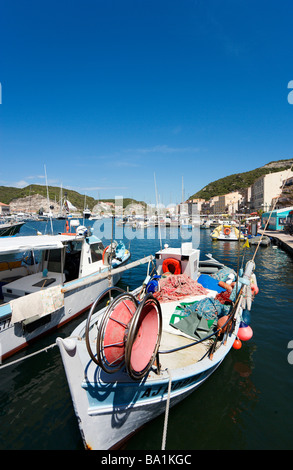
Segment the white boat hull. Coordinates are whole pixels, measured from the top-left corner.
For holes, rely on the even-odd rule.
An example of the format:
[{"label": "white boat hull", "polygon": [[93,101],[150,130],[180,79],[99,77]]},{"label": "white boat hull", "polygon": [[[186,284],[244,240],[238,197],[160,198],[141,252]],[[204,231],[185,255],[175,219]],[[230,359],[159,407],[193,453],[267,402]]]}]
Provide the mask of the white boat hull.
[{"label": "white boat hull", "polygon": [[[165,413],[169,387],[170,376],[168,371],[164,370],[158,375],[154,372],[139,382],[134,381],[124,372],[120,372],[110,375],[97,368],[93,361],[89,360],[85,343],[80,339],[75,339],[83,331],[78,327],[72,334],[70,338],[64,339],[58,338],[57,343],[59,347],[81,433],[85,448],[96,450],[107,450],[120,447],[125,441],[145,424],[161,414]],[[172,370],[171,377],[170,407],[176,405],[199,387],[216,370],[230,350],[235,340],[238,330],[239,320],[234,331],[228,338],[226,344],[222,344],[215,352],[212,359],[208,357],[196,363],[182,369]],[[241,314],[241,309],[238,309],[237,319]]]},{"label": "white boat hull", "polygon": [[[33,317],[31,322],[24,322],[12,323],[11,318],[12,311],[11,302],[0,305],[0,359],[4,360],[18,351],[29,345],[33,341],[55,329],[60,327],[75,318],[89,308],[97,296],[109,286],[109,279],[104,279],[85,286],[79,286],[79,283],[82,279],[73,281],[64,285],[64,290],[68,285],[76,284],[76,288],[71,291],[63,293],[64,299],[64,305],[60,308],[52,313],[39,318]],[[120,274],[113,275],[113,285],[117,284],[120,278]],[[31,299],[32,311],[34,310],[34,294],[30,294]],[[63,289],[60,285],[60,291]]]},{"label": "white boat hull", "polygon": [[[251,283],[254,262],[248,261],[241,283],[245,286],[238,289],[234,284],[235,297],[230,309],[217,311],[217,321],[214,326],[209,326],[207,318],[215,318],[209,307],[211,301],[206,301],[213,291],[199,289],[193,277],[197,280],[197,271],[199,252],[184,245],[180,249],[166,247],[155,255],[158,273],[166,271],[159,269],[181,255],[182,269],[186,274],[182,275],[170,274],[161,280],[160,288],[154,296],[148,293],[143,299],[136,297],[143,292],[142,285],[131,293],[123,293],[112,301],[108,306],[94,313],[94,307],[90,312],[87,320],[82,322],[67,339],[56,338],[59,347],[76,415],[85,447],[96,450],[107,450],[120,447],[122,443],[146,423],[165,412],[168,406],[174,406],[199,387],[217,369],[231,349],[237,336],[243,311],[251,297]],[[178,312],[184,303],[189,306],[199,301],[194,311],[187,314],[177,322]],[[205,308],[206,324],[199,325],[198,320],[202,321],[203,313],[192,314],[199,311]],[[178,289],[187,281],[191,284],[180,296]],[[175,300],[170,291],[173,285],[177,292]],[[236,280],[236,273],[232,273],[232,278]],[[154,312],[157,319],[153,322]],[[223,271],[229,276],[229,270]],[[156,334],[159,342],[155,343]],[[196,330],[200,336],[194,335]]]}]

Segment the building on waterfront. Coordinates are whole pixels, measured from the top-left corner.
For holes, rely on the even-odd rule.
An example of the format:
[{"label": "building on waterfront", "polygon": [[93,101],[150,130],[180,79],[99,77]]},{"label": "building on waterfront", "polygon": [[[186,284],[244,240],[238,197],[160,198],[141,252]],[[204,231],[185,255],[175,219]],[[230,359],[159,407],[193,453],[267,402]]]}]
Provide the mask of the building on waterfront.
[{"label": "building on waterfront", "polygon": [[230,215],[234,215],[238,210],[243,197],[238,191],[235,191],[230,193],[222,195],[217,197],[217,200],[214,201],[214,213],[220,214],[224,214],[225,213]]},{"label": "building on waterfront", "polygon": [[10,206],[1,202],[0,203],[0,216],[6,216],[10,214]]},{"label": "building on waterfront", "polygon": [[251,187],[251,210],[257,211],[259,210],[268,211],[272,209],[273,199],[278,198],[281,194],[281,190],[284,180],[293,177],[293,172],[290,170],[285,170],[279,172],[266,174],[258,178]]}]

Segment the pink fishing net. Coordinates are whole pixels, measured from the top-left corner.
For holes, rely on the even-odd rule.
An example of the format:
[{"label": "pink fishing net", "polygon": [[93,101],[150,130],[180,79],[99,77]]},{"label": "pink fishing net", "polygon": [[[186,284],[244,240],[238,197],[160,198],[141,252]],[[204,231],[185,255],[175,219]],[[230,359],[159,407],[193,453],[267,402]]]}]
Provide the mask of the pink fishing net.
[{"label": "pink fishing net", "polygon": [[182,299],[183,297],[200,295],[207,294],[209,291],[196,281],[193,280],[184,274],[180,274],[176,275],[171,275],[164,277],[160,279],[160,290],[154,294],[158,301],[162,302],[166,302],[178,300]]}]

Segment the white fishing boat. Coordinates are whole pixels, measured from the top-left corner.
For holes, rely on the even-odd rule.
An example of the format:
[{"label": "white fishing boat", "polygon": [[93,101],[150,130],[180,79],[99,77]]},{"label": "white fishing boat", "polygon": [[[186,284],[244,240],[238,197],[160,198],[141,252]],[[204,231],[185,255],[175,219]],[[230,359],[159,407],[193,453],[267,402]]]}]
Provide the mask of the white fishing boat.
[{"label": "white fishing boat", "polygon": [[26,346],[32,341],[69,321],[91,306],[98,293],[102,292],[109,284],[108,276],[111,270],[111,284],[118,283],[121,274],[116,274],[115,269],[128,261],[130,254],[122,242],[114,242],[109,246],[105,248],[99,238],[89,232],[85,226],[78,226],[80,222],[72,220],[70,229],[67,221],[68,232],[56,235],[46,235],[7,237],[0,239],[0,295],[2,299],[0,306],[0,360],[4,359]]},{"label": "white fishing boat", "polygon": [[226,223],[222,223],[224,224],[219,225],[212,231],[210,235],[213,240],[235,241],[240,240],[238,239],[243,240],[245,239],[244,234],[235,226],[237,225]]},{"label": "white fishing boat", "polygon": [[[104,308],[96,311],[96,305],[102,298],[115,293],[115,289],[107,289],[97,298],[90,311],[87,320],[81,323],[67,339],[57,339],[84,445],[88,449],[110,449],[119,448],[125,440],[146,423],[162,413],[168,413],[170,407],[178,403],[203,383],[219,366],[233,346],[237,348],[239,344],[238,339],[244,308],[250,308],[256,285],[253,260],[248,262],[244,273],[237,273],[214,260],[210,254],[206,266],[215,271],[212,275],[204,274],[205,266],[199,271],[199,251],[192,248],[189,243],[183,243],[180,249],[166,247],[155,255],[156,275],[148,275],[144,283],[131,293],[118,290],[119,294]],[[162,450],[165,446],[167,430],[164,427]]]}]

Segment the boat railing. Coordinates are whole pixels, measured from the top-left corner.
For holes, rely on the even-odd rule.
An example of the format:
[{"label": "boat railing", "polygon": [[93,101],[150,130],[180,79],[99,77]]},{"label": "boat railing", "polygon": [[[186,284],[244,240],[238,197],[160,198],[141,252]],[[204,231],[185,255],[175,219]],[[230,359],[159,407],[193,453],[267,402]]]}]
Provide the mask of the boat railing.
[{"label": "boat railing", "polygon": [[98,274],[90,275],[80,279],[77,283],[75,280],[72,284],[71,282],[67,286],[65,285],[61,290],[62,293],[66,293],[76,289],[78,286],[78,288],[107,278],[111,280],[114,275],[121,273],[125,271],[141,265],[153,261],[155,256],[150,255],[143,258],[123,266],[105,271]]}]

